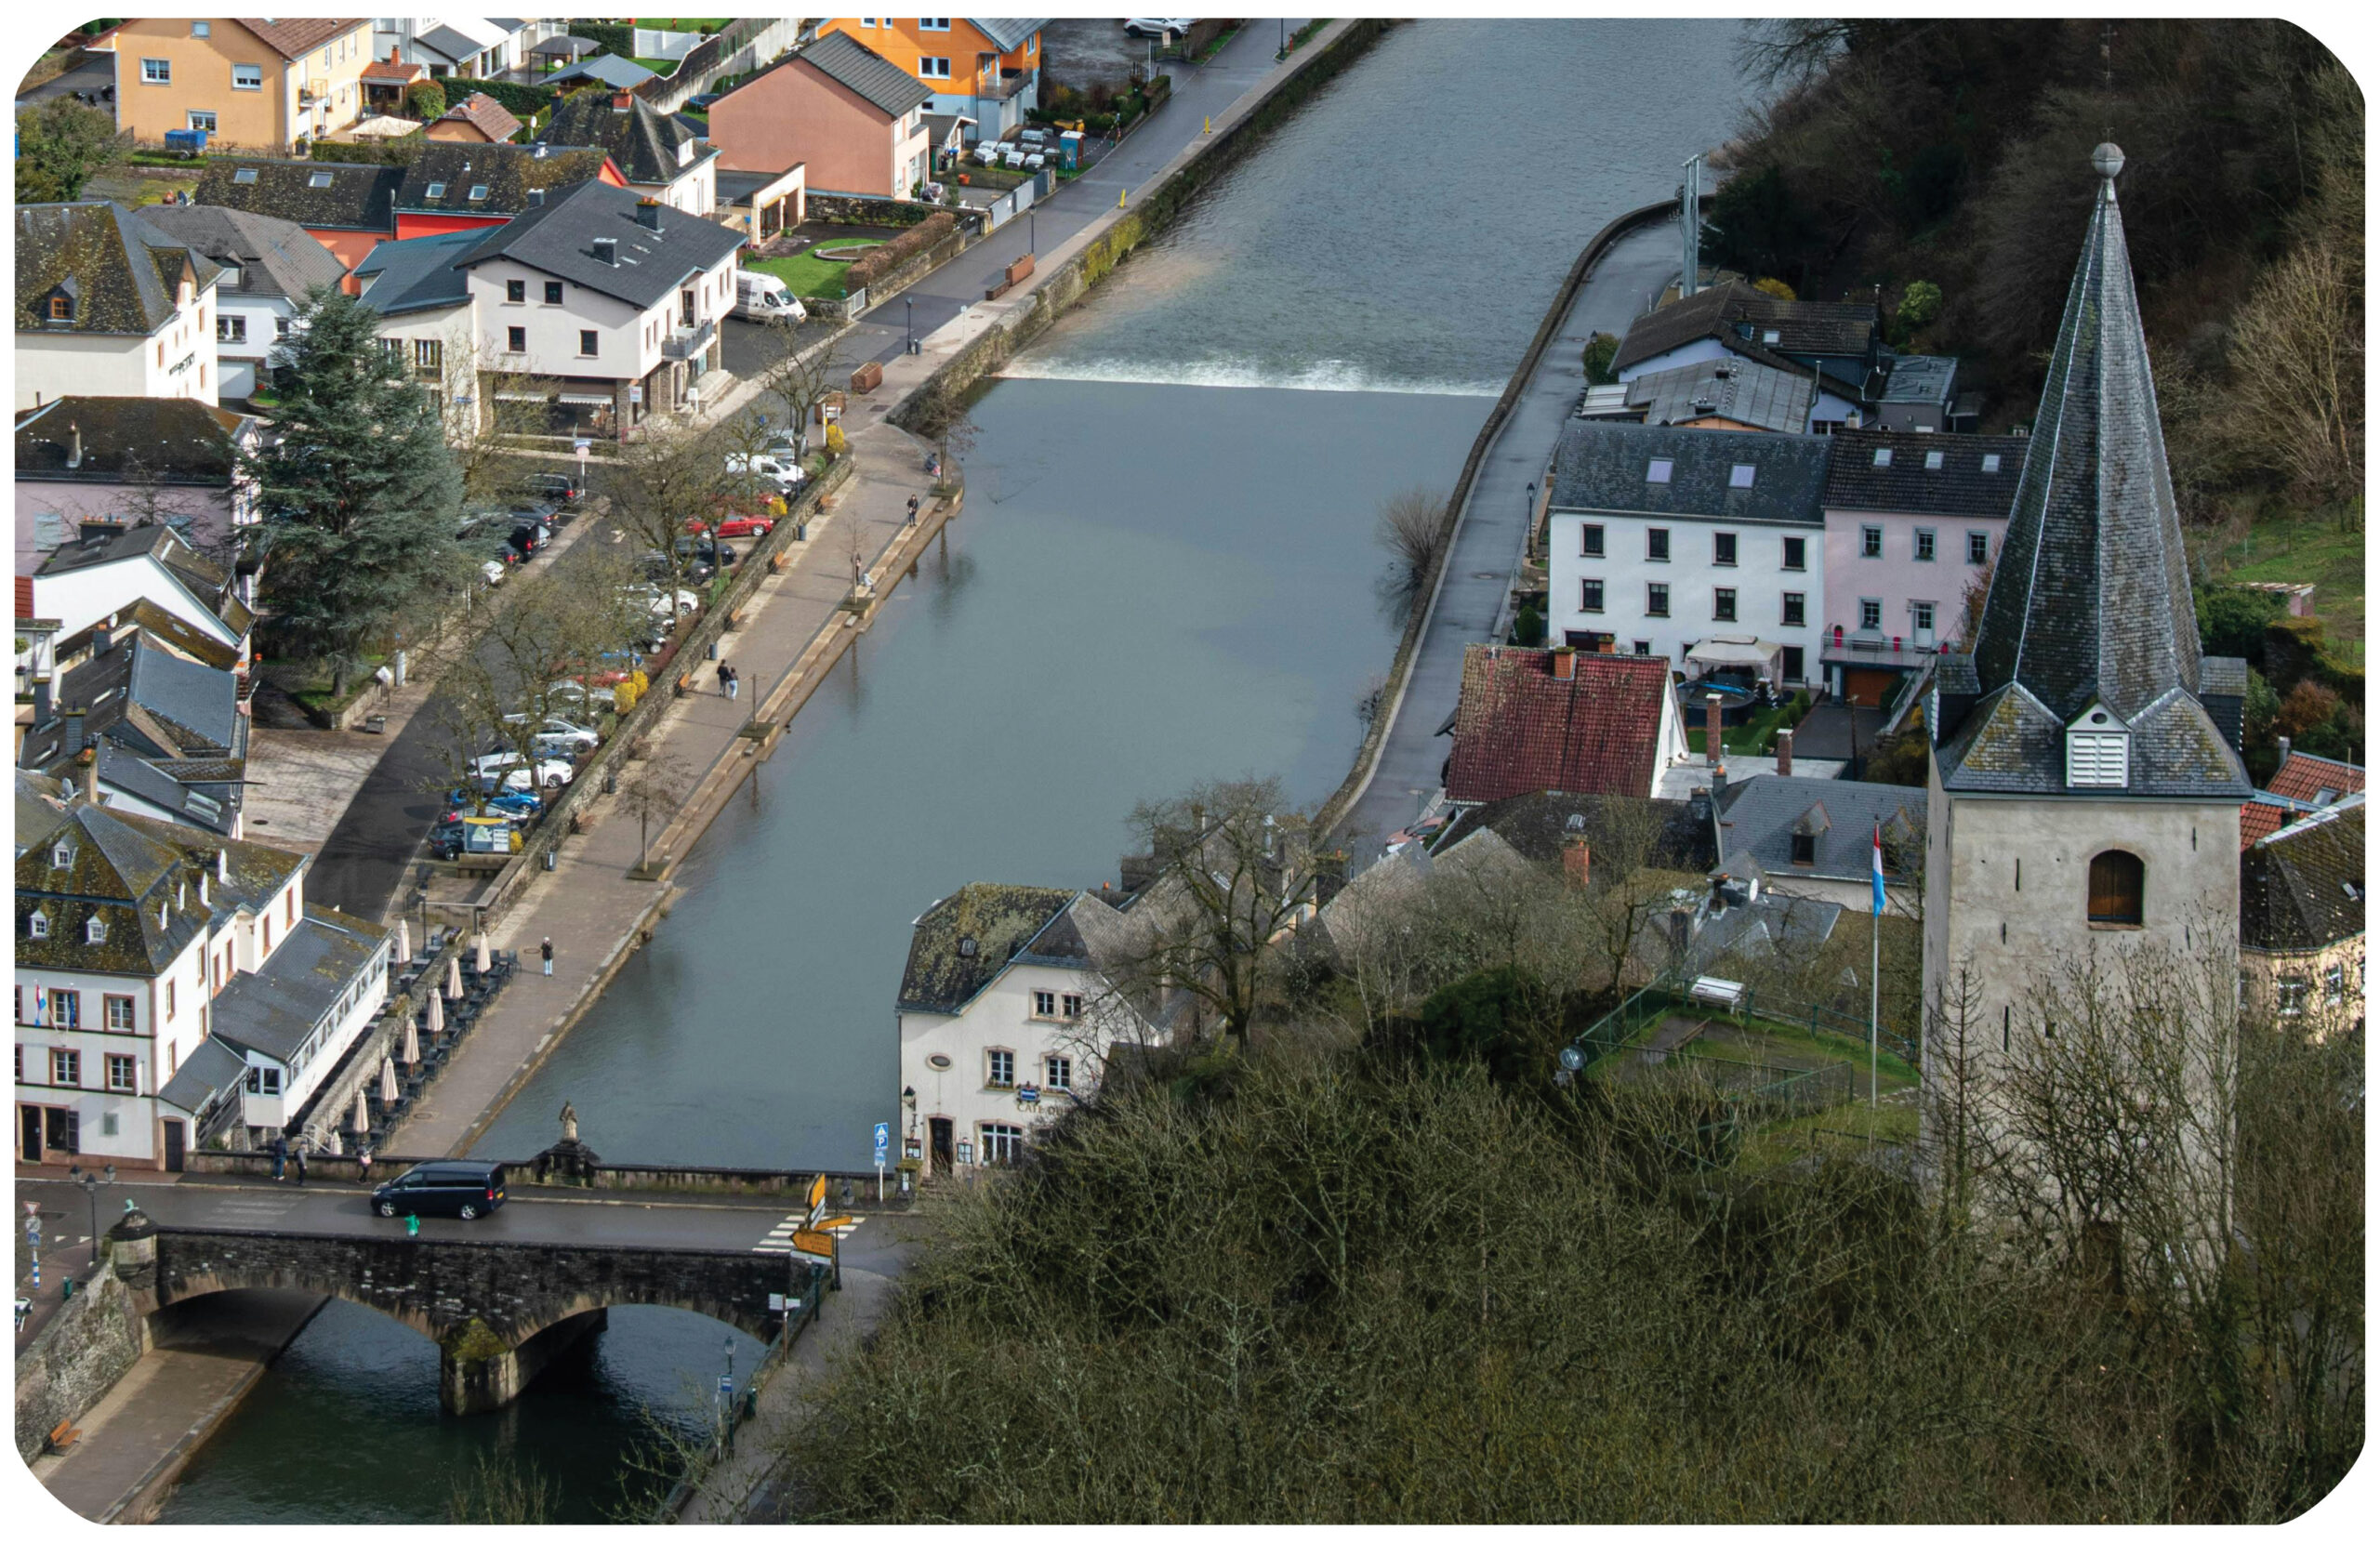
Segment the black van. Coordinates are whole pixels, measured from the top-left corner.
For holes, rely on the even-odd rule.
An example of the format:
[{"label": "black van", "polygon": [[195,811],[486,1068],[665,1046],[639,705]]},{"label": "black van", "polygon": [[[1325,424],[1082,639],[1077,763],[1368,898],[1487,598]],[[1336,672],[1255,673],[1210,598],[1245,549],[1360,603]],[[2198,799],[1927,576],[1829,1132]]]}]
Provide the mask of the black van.
[{"label": "black van", "polygon": [[403,1175],[374,1190],[373,1207],[382,1218],[403,1215],[452,1216],[469,1220],[494,1210],[505,1203],[506,1168],[499,1163],[443,1160],[421,1163]]}]

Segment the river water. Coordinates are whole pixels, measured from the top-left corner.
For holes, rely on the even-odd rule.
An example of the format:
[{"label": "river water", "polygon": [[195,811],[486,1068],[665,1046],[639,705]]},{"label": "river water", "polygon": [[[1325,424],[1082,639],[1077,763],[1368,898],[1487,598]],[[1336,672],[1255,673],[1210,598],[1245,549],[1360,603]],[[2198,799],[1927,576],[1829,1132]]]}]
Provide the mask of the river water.
[{"label": "river water", "polygon": [[[966,511],[681,867],[676,910],[476,1150],[519,1157],[548,1144],[552,1109],[574,1101],[588,1142],[614,1161],[864,1168],[872,1123],[898,1116],[892,1001],[914,917],[968,880],[1094,886],[1114,877],[1131,806],[1205,778],[1278,775],[1294,799],[1319,799],[1342,778],[1362,732],[1354,705],[1393,651],[1395,627],[1374,600],[1376,508],[1398,489],[1447,488],[1580,244],[1616,213],[1672,193],[1683,158],[1728,136],[1740,112],[1732,22],[1487,22],[1431,20],[1397,28],[981,395]],[[164,1521],[438,1520],[454,1473],[485,1452],[531,1457],[562,1485],[561,1520],[602,1520],[620,1493],[619,1459],[644,1418],[698,1425],[723,1351],[719,1325],[667,1309],[614,1310],[608,1327],[503,1414],[456,1420],[437,1414],[435,1347],[369,1311],[333,1302],[203,1453],[165,1509]]]}]

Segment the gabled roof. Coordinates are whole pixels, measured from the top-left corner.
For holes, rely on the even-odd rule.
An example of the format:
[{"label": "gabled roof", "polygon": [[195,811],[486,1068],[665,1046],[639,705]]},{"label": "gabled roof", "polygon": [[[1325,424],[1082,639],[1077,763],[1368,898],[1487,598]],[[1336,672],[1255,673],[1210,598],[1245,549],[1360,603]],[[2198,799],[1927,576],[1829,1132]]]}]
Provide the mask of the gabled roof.
[{"label": "gabled roof", "polygon": [[1012,19],[1002,20],[967,19],[972,26],[1003,53],[1014,51],[1031,36],[1048,24],[1046,19],[1020,20]]},{"label": "gabled roof", "polygon": [[[718,152],[716,149],[699,146],[695,133],[673,116],[662,112],[631,92],[606,93],[588,91],[573,97],[559,106],[544,132],[556,142],[600,147],[608,152],[629,182],[647,185],[667,184]],[[695,145],[684,166],[680,165],[681,146]]]},{"label": "gabled roof", "polygon": [[379,244],[355,267],[355,275],[363,289],[361,302],[382,315],[399,315],[464,304],[469,298],[468,276],[458,264],[488,238],[485,228],[474,228]]},{"label": "gabled roof", "polygon": [[1818,390],[1808,372],[1782,369],[1734,356],[1642,374],[1624,387],[1627,404],[1646,408],[1643,422],[1651,427],[1668,427],[1692,419],[1715,417],[1769,431],[1798,434],[1806,430]]},{"label": "gabled roof", "polygon": [[209,1033],[233,1046],[287,1064],[387,943],[387,930],[356,917],[308,903],[299,919],[257,970],[237,972],[210,1003]]},{"label": "gabled roof", "polygon": [[[508,141],[522,128],[522,121],[494,98],[483,92],[475,92],[447,109],[439,121],[453,120],[468,124],[494,141]],[[558,134],[552,137],[565,143],[580,143],[569,136]]]},{"label": "gabled roof", "polygon": [[[1922,435],[1874,430],[1842,430],[1829,438],[1830,455],[1823,501],[1827,509],[1933,515],[1960,519],[2007,519],[2018,483],[2030,442],[2023,437],[1934,433]],[[1878,466],[1879,454],[1889,458]]]},{"label": "gabled roof", "polygon": [[[144,336],[167,323],[175,314],[178,285],[186,272],[202,292],[218,279],[217,266],[164,231],[139,218],[122,205],[103,201],[23,205],[16,213],[16,325],[19,332]],[[50,321],[48,299],[60,292],[72,299],[72,321]]]},{"label": "gabled roof", "polygon": [[[599,148],[550,145],[484,144],[433,141],[427,143],[404,175],[394,200],[395,208],[405,213],[517,217],[541,206],[529,194],[537,191],[549,205],[561,190],[598,178],[610,158]],[[486,188],[486,196],[475,200],[470,195],[474,188]]]},{"label": "gabled roof", "polygon": [[17,480],[121,483],[129,477],[152,477],[161,483],[228,487],[231,481],[234,439],[251,421],[239,414],[186,398],[108,397],[62,397],[20,415],[14,430]]},{"label": "gabled roof", "polygon": [[557,86],[579,80],[598,82],[617,88],[632,88],[656,76],[655,73],[631,60],[613,55],[603,55],[581,60],[540,78],[540,85]]},{"label": "gabled roof", "polygon": [[2347,801],[2261,838],[2241,856],[2241,942],[2246,947],[2273,952],[2300,952],[2323,948],[2364,932],[2365,817],[2362,796],[2352,794]]},{"label": "gabled roof", "polygon": [[1080,892],[1076,890],[973,882],[943,900],[917,918],[895,1009],[956,1014],[1064,912]]},{"label": "gabled roof", "polygon": [[337,285],[344,273],[340,261],[299,225],[286,218],[236,208],[192,204],[189,205],[159,204],[141,208],[139,218],[222,266],[239,268],[237,284],[227,275],[221,296],[279,296],[301,304],[313,288]]},{"label": "gabled roof", "polygon": [[165,767],[105,739],[97,745],[97,776],[104,801],[113,803],[105,794],[112,789],[171,813],[176,821],[229,837],[239,817],[238,799],[218,796],[237,788],[192,786],[168,773]]},{"label": "gabled roof", "polygon": [[309,52],[356,29],[371,26],[371,19],[329,18],[322,19],[232,19],[287,60],[297,61]]},{"label": "gabled roof", "polygon": [[428,67],[422,63],[395,59],[376,59],[360,73],[360,78],[367,81],[403,84],[429,78]]},{"label": "gabled roof", "polygon": [[2311,804],[2327,792],[2334,798],[2365,791],[2365,770],[2358,765],[2300,752],[2293,747],[2283,758],[2265,790],[2279,797]]},{"label": "gabled roof", "polygon": [[1650,791],[1655,776],[1663,699],[1670,684],[1668,662],[1656,656],[1574,653],[1574,679],[1556,679],[1552,652],[1474,644],[1467,649],[1446,791],[1456,803],[1487,802],[1550,789],[1571,793],[1639,794]]},{"label": "gabled roof", "polygon": [[[1553,508],[1750,521],[1822,523],[1821,497],[1827,470],[1827,441],[1821,437],[1793,434],[1751,434],[1721,429],[1664,429],[1573,419],[1565,425],[1555,451],[1551,505]],[[1737,466],[1752,467],[1752,486],[1733,486]],[[1658,460],[1671,463],[1667,481],[1648,481]]]},{"label": "gabled roof", "polygon": [[1984,752],[1993,786],[2013,778],[2030,790],[2063,791],[2062,734],[2043,735],[2033,715],[2063,726],[2096,702],[2132,730],[2130,792],[2245,798],[2252,790],[2237,756],[2201,702],[2202,663],[2190,583],[2114,183],[2122,152],[2104,144],[2093,155],[2102,181],[2068,299],[2003,545],[1971,657],[1981,695],[1970,716],[1998,727],[1953,725],[1937,756],[1946,787],[1966,786],[1964,755]]},{"label": "gabled roof", "polygon": [[1649,860],[1657,866],[1690,872],[1707,871],[1716,861],[1712,824],[1687,802],[1619,794],[1581,794],[1542,790],[1488,802],[1461,811],[1435,843],[1435,851],[1450,851],[1477,831],[1491,830],[1527,860],[1542,863],[1559,861],[1566,842],[1573,836],[1583,837],[1593,853],[1619,840],[1632,844],[1649,834]]},{"label": "gabled roof", "polygon": [[[671,295],[687,276],[709,270],[743,246],[742,233],[707,219],[666,206],[656,206],[657,229],[648,229],[636,218],[644,201],[638,193],[587,180],[491,231],[484,242],[461,260],[469,267],[500,257],[621,300],[643,310]],[[599,238],[615,242],[615,261],[606,263],[593,255]]]},{"label": "gabled roof", "polygon": [[474,31],[469,20],[449,21],[442,20],[437,25],[416,33],[414,39],[416,46],[430,49],[453,63],[467,62],[483,51],[501,42],[505,33],[483,23]]},{"label": "gabled roof", "polygon": [[[1719,844],[1726,859],[1748,853],[1767,874],[1860,881],[1870,878],[1873,833],[1881,823],[1888,851],[1911,851],[1924,837],[1928,793],[1924,788],[1859,782],[1759,775],[1730,783],[1718,797]],[[1803,833],[1814,837],[1814,863],[1805,865],[1793,862],[1792,837]],[[1888,882],[1906,882],[1906,877],[1887,867]]]},{"label": "gabled roof", "polygon": [[292,221],[306,229],[394,232],[393,200],[406,172],[403,166],[258,158],[219,158],[209,159],[193,195],[196,204],[247,211]]},{"label": "gabled roof", "polygon": [[68,543],[47,556],[35,576],[47,577],[110,563],[153,559],[178,585],[236,636],[246,632],[254,617],[238,597],[231,575],[197,552],[165,524],[134,524],[99,539]]},{"label": "gabled roof", "polygon": [[1707,288],[1641,316],[1631,326],[1614,358],[1614,368],[1626,370],[1646,360],[1707,337],[1739,339],[1792,357],[1863,359],[1876,338],[1877,314],[1872,303],[1783,300],[1737,282]]},{"label": "gabled roof", "polygon": [[791,62],[805,63],[858,95],[890,117],[895,118],[932,100],[933,94],[918,78],[844,33],[833,33],[821,37],[803,49]]},{"label": "gabled roof", "polygon": [[[184,825],[77,801],[58,827],[17,858],[16,948],[20,965],[152,977],[178,957],[193,938],[233,912],[260,910],[309,858]],[[32,938],[26,917],[38,908],[49,920],[46,938]],[[106,921],[106,936],[98,943],[88,942],[85,925],[96,914]],[[51,853],[62,839],[69,848],[67,867],[53,867]],[[218,853],[227,854],[229,877],[214,878]],[[202,870],[207,877],[207,900],[200,902]]]}]

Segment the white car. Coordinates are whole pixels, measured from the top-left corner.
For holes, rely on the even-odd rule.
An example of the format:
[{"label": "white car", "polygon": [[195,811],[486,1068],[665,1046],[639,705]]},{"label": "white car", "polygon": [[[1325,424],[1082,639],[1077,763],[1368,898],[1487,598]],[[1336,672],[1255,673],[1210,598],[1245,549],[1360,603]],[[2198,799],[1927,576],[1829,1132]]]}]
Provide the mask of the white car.
[{"label": "white car", "polygon": [[490,559],[481,564],[481,573],[486,585],[494,587],[501,584],[507,573],[506,564]]},{"label": "white car", "polygon": [[1124,31],[1129,36],[1156,38],[1168,32],[1180,35],[1187,33],[1197,22],[1196,19],[1135,18],[1124,21]]},{"label": "white car", "polygon": [[650,614],[658,618],[668,618],[673,611],[680,615],[691,615],[700,608],[700,598],[694,591],[681,588],[675,590],[675,604],[658,588],[647,586],[638,586],[626,592],[630,598],[643,604]]},{"label": "white car", "polygon": [[[535,732],[531,743],[539,756],[567,759],[600,745],[600,736],[593,731],[558,718],[547,718]],[[508,715],[504,721],[509,725],[523,725],[528,721],[526,715]]]},{"label": "white car", "polygon": [[784,492],[800,486],[806,475],[798,464],[771,455],[748,455],[738,454],[725,456],[725,471],[732,476],[749,476],[769,481]]},{"label": "white car", "polygon": [[474,782],[487,791],[528,791],[535,787],[556,788],[568,785],[575,773],[569,762],[558,759],[540,759],[533,768],[522,763],[515,751],[500,751],[476,758],[470,765]]}]

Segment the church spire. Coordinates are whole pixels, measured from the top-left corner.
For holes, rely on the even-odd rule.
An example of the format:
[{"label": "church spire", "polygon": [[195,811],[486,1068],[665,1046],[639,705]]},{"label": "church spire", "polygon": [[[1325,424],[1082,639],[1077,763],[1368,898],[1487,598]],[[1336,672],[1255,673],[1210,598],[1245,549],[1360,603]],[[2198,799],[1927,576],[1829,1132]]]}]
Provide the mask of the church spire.
[{"label": "church spire", "polygon": [[2175,687],[2197,697],[2202,692],[2200,644],[2180,528],[2115,186],[2124,158],[2118,146],[2102,142],[2091,156],[2101,184],[2067,302],[1994,582],[1980,624],[1975,655],[1977,683],[1985,692],[2012,682],[2021,685],[2053,713],[2068,720],[2095,700],[2128,721]]}]

